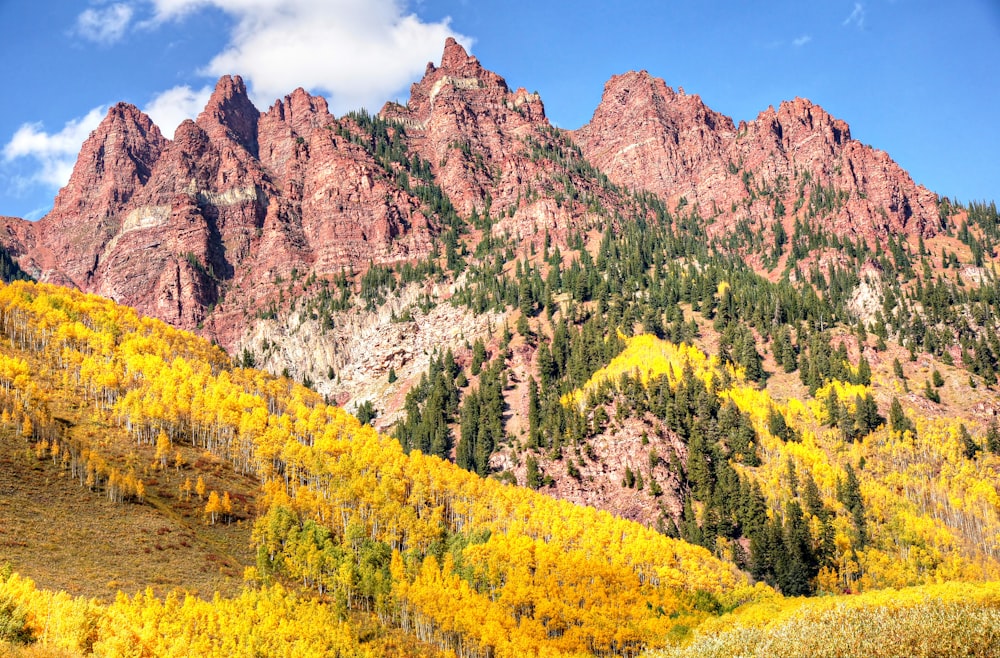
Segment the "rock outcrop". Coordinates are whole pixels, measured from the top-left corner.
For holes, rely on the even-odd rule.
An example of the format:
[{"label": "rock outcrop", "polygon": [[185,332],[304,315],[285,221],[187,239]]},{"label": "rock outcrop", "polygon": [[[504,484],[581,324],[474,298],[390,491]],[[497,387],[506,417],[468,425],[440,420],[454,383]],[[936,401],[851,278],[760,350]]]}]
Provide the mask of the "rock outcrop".
[{"label": "rock outcrop", "polygon": [[429,253],[436,226],[419,211],[422,202],[397,187],[364,149],[337,135],[338,121],[330,115],[325,101],[298,89],[262,115],[250,102],[242,79],[224,75],[197,121],[184,121],[171,141],[164,138],[146,115],[124,102],[113,107],[84,145],[68,185],[59,193],[52,211],[35,224],[6,218],[0,239],[32,275],[106,296],[185,329],[202,327],[227,346],[245,330],[246,318],[280,294],[279,283],[294,270],[325,275],[368,264],[420,258]]},{"label": "rock outcrop", "polygon": [[852,139],[848,125],[805,99],[798,98],[762,112],[755,120],[734,125],[731,119],[707,108],[698,96],[674,90],[644,71],[615,76],[606,84],[603,97],[589,124],[572,133],[588,160],[621,186],[646,189],[666,199],[671,210],[696,205],[704,218],[719,219],[708,228],[713,235],[727,234],[740,219],[763,225],[776,217],[789,223],[801,208],[800,217],[821,219],[824,228],[840,235],[883,241],[892,234],[934,236],[940,229],[936,195],[916,183],[888,155]]},{"label": "rock outcrop", "polygon": [[598,203],[614,210],[622,201],[601,186],[596,176],[586,175],[573,165],[582,161],[573,144],[547,121],[541,97],[522,88],[512,92],[502,77],[483,68],[479,61],[453,39],[448,39],[439,67],[430,62],[421,81],[411,86],[411,97],[406,106],[390,103],[383,108],[381,116],[402,122],[407,132],[411,148],[432,164],[437,181],[463,215],[488,212],[497,219],[493,229],[527,241],[537,239],[546,233],[560,241],[573,229],[584,229],[601,221],[592,208]]}]

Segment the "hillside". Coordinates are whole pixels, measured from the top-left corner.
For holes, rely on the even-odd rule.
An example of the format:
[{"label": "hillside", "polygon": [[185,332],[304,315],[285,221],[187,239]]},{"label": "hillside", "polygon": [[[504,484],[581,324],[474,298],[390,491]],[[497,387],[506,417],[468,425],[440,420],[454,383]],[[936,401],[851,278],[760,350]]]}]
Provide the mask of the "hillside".
[{"label": "hillside", "polygon": [[[806,633],[814,604],[785,598],[702,549],[612,516],[473,475],[443,460],[403,450],[300,385],[231,366],[216,347],[107,301],[42,284],[16,283],[0,288],[5,454],[54,475],[36,494],[54,502],[70,497],[92,528],[101,528],[103,498],[149,515],[164,511],[147,472],[165,478],[180,451],[183,471],[192,452],[260,481],[251,545],[257,557],[246,573],[249,587],[231,599],[155,598],[152,591],[103,605],[48,592],[17,576],[4,575],[0,593],[7,606],[4,639],[33,638],[71,654],[128,655],[138,640],[151,653],[229,651],[344,651],[348,656],[457,649],[471,655],[595,654],[626,655],[712,637],[764,647],[772,630],[753,631],[775,606],[790,612],[779,619],[791,633]],[[844,565],[817,575],[820,589],[869,589],[945,579],[956,581],[949,589],[920,588],[889,604],[901,610],[889,627],[909,638],[923,614],[964,614],[974,633],[938,635],[942,647],[958,642],[976,656],[995,650],[995,593],[960,582],[996,579],[995,505],[976,502],[994,500],[998,457],[971,451],[954,425],[894,418],[850,449],[830,432],[814,437],[807,425],[829,423],[824,404],[779,407],[795,440],[775,429],[766,394],[746,385],[745,371],[647,337],[628,339],[608,367],[593,374],[566,406],[599,404],[618,389],[633,403],[639,391],[688,390],[695,402],[700,381],[732,402],[760,442],[758,467],[747,458],[752,442],[732,458],[738,476],[774,482],[762,504],[772,507],[790,494],[785,475],[802,477],[805,505],[787,501],[776,542],[796,541],[800,556],[812,554],[824,531],[809,527],[822,515],[832,524]],[[805,563],[781,558],[764,573],[751,536],[751,571],[791,592]],[[887,599],[874,595],[826,608],[827,624],[881,613]],[[837,453],[852,461],[859,448],[867,458],[854,492],[849,474],[834,502],[828,493]],[[188,518],[188,530],[202,537],[231,513],[210,494],[191,511],[204,525]],[[964,498],[964,507],[936,520],[906,502],[911,494],[932,504],[934,491]],[[816,390],[819,399],[832,390],[858,422],[848,396],[865,386],[834,383]],[[17,569],[49,579],[51,566],[4,551]],[[151,575],[133,562],[118,561],[136,585]],[[896,484],[881,466],[908,462],[912,467]],[[851,626],[857,646],[870,646],[863,624]],[[192,558],[204,549],[179,543],[177,558]],[[697,492],[697,462],[689,453],[686,472]],[[919,479],[933,462],[941,479]],[[718,525],[715,547],[726,553],[727,543]],[[13,518],[31,516],[31,506],[14,508]],[[99,433],[85,431],[95,421],[108,429]],[[284,630],[264,634],[280,618]],[[961,546],[975,528],[984,534]],[[731,432],[723,449],[736,450]],[[810,486],[822,493],[810,503]]]},{"label": "hillside", "polygon": [[[46,448],[67,463],[82,499],[103,494],[120,505],[158,506],[144,480],[123,468],[144,463],[143,453],[167,442],[169,464],[175,449],[207,452],[232,469],[261,480],[253,538],[256,563],[248,573],[251,584],[288,579],[339,611],[362,610],[437,646],[522,655],[527,650],[618,652],[655,644],[681,620],[695,621],[705,615],[702,598],[729,600],[754,594],[741,574],[705,551],[610,516],[478,477],[437,458],[403,454],[397,441],[383,438],[301,386],[227,365],[217,348],[103,300],[50,286],[20,283],[0,288],[0,323],[6,343],[3,364],[7,442],[28,439],[34,452]],[[56,411],[66,403],[67,392],[83,400],[97,418],[116,429],[121,438],[62,430]],[[204,522],[214,524],[242,512],[213,506],[214,490],[206,497]],[[54,372],[59,366],[65,393],[28,374]],[[32,569],[32,562],[14,562],[14,567]]]}]

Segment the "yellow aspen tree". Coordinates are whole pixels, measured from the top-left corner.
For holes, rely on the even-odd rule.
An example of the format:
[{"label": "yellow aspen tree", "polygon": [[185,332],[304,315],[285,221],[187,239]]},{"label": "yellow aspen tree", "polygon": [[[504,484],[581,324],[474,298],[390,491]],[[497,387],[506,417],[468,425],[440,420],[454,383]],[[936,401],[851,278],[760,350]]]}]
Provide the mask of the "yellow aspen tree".
[{"label": "yellow aspen tree", "polygon": [[213,526],[216,522],[218,514],[223,511],[221,499],[216,491],[212,490],[209,495],[204,511],[204,515],[210,519],[210,522]]},{"label": "yellow aspen tree", "polygon": [[159,460],[160,468],[166,468],[168,462],[170,445],[170,440],[165,431],[161,429],[157,437],[155,451],[155,459]]},{"label": "yellow aspen tree", "polygon": [[174,462],[174,466],[176,471],[178,472],[184,464],[183,456],[178,448],[175,453]]},{"label": "yellow aspen tree", "polygon": [[192,485],[190,477],[187,477],[183,483],[180,488],[181,493],[184,500],[190,500],[192,489]]},{"label": "yellow aspen tree", "polygon": [[197,481],[195,487],[195,491],[199,497],[199,500],[204,500],[205,495],[207,492],[207,488],[202,476],[198,476]]},{"label": "yellow aspen tree", "polygon": [[143,502],[145,494],[145,485],[141,479],[137,479],[135,485],[135,496],[139,502]]},{"label": "yellow aspen tree", "polygon": [[221,505],[221,511],[225,516],[228,524],[231,518],[233,509],[231,496],[227,490],[222,496]]},{"label": "yellow aspen tree", "polygon": [[23,421],[21,433],[24,438],[28,439],[32,438],[34,430],[33,424],[28,416],[25,416]]}]

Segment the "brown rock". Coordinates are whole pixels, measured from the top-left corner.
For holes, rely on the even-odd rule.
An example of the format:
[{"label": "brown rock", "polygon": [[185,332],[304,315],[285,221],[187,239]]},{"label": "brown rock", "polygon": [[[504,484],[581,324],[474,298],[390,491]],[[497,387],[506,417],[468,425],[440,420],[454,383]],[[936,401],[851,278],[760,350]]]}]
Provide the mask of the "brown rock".
[{"label": "brown rock", "polygon": [[[754,121],[734,127],[732,120],[707,108],[698,97],[676,92],[645,72],[633,72],[611,78],[590,123],[573,133],[587,158],[620,185],[647,189],[667,199],[671,210],[686,203],[698,206],[703,217],[720,219],[709,228],[711,234],[726,234],[741,218],[762,224],[773,220],[777,200],[784,205],[789,226],[795,213],[806,220],[814,217],[838,234],[883,241],[893,234],[933,236],[940,230],[936,196],[915,182],[885,154],[851,139],[849,126],[803,98],[763,111]],[[828,208],[810,208],[810,200],[827,198]]]},{"label": "brown rock", "polygon": [[496,220],[493,230],[529,240],[539,240],[546,232],[559,242],[574,228],[585,228],[601,221],[586,205],[585,199],[597,199],[612,210],[622,205],[614,193],[602,188],[595,177],[582,174],[567,163],[580,158],[560,131],[549,125],[540,96],[521,89],[512,92],[502,77],[486,69],[458,43],[449,38],[439,68],[430,63],[422,80],[411,87],[411,98],[405,107],[389,102],[381,112],[384,117],[400,121],[406,129],[411,149],[431,163],[437,181],[463,216],[488,211]]},{"label": "brown rock", "polygon": [[[376,263],[420,258],[429,253],[436,226],[420,212],[420,201],[401,189],[363,149],[336,135],[337,122],[329,113],[326,102],[299,89],[262,114],[252,106],[241,78],[224,76],[196,122],[184,121],[171,141],[164,138],[146,115],[130,105],[117,104],[85,143],[69,184],[59,193],[52,211],[36,224],[10,218],[0,222],[0,239],[33,275],[101,294],[184,328],[195,329],[208,319],[206,331],[229,347],[244,330],[244,313],[265,305],[278,296],[278,279],[287,279],[292,270],[323,275]],[[214,317],[207,318],[214,305],[221,305]]]}]

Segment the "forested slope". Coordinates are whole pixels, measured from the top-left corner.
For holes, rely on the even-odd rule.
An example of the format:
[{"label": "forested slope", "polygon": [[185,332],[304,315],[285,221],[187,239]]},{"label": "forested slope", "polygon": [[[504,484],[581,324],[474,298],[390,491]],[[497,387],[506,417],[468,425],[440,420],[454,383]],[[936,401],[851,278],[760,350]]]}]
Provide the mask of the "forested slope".
[{"label": "forested slope", "polygon": [[[251,370],[233,369],[219,348],[103,299],[41,284],[16,283],[0,289],[0,329],[4,337],[2,382],[6,420],[5,441],[26,438],[35,450],[57,455],[84,495],[105,496],[121,503],[143,503],[146,485],[127,465],[173,458],[177,449],[205,451],[261,484],[253,540],[258,557],[246,574],[252,586],[265,588],[253,597],[278,596],[268,583],[282,581],[300,587],[305,601],[320,601],[326,614],[371,613],[387,626],[401,628],[441,648],[496,655],[587,652],[599,655],[630,654],[661,643],[724,606],[731,606],[758,593],[738,570],[701,549],[632,523],[471,474],[437,458],[404,453],[396,440],[384,438],[304,387]],[[123,642],[118,633],[137,632],[134,622],[107,624],[107,616],[181,604],[177,598],[161,604],[144,595],[130,604],[122,599],[106,608],[79,602],[99,630],[84,641],[96,649]],[[80,436],[65,431],[53,413],[66,395],[81,400],[93,417],[124,432]],[[47,632],[20,580],[7,578],[6,597],[27,598],[25,627],[34,634]],[[207,492],[204,522],[213,523],[230,513],[218,492]],[[41,387],[34,373],[63,373],[54,390]],[[222,614],[226,604],[217,599],[211,614]]]}]

